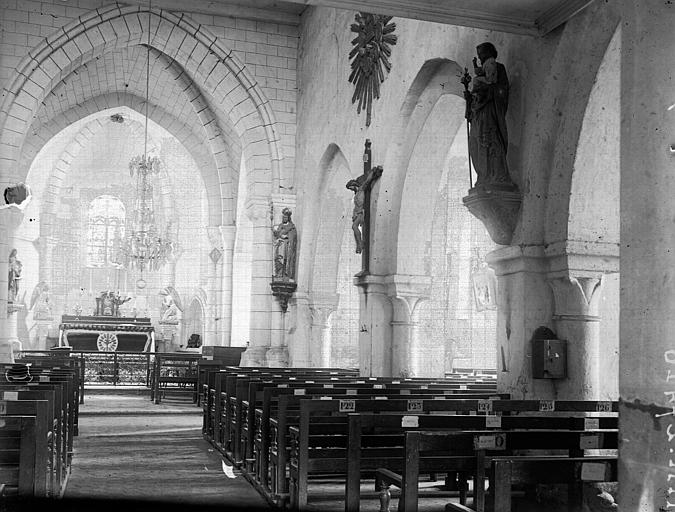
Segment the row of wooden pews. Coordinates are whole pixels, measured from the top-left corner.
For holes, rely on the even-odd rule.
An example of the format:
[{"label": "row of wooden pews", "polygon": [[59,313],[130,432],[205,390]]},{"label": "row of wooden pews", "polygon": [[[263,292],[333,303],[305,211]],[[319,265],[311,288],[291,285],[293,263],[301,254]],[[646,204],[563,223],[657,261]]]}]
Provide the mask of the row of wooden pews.
[{"label": "row of wooden pews", "polygon": [[13,364],[0,364],[0,503],[6,503],[16,499],[58,497],[62,496],[69,475],[73,452],[73,437],[78,434],[78,412],[81,388],[80,383],[82,372],[80,359],[60,354],[55,357],[30,357],[18,360]]}]

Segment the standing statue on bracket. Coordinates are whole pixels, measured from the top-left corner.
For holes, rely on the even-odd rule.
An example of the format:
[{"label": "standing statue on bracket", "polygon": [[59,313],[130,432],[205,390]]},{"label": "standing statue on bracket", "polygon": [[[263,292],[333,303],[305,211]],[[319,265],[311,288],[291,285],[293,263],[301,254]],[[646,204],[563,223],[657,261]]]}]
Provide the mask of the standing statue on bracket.
[{"label": "standing statue on bracket", "polygon": [[297,233],[296,228],[291,219],[292,211],[288,208],[282,209],[282,222],[272,228],[274,239],[274,273],[273,280],[295,280],[295,271],[297,240]]},{"label": "standing statue on bracket", "polygon": [[[470,125],[469,134],[469,154],[477,175],[475,187],[495,187],[512,190],[517,188],[510,177],[507,160],[508,137],[506,119],[509,95],[509,82],[504,65],[496,61],[498,53],[493,44],[486,42],[477,46],[477,53],[481,66],[473,57],[473,64],[475,77],[472,79],[466,69],[461,81],[465,87],[464,97],[467,103],[466,117]],[[473,80],[473,88],[470,91],[468,86]]]},{"label": "standing statue on bracket", "polygon": [[8,303],[12,303],[17,302],[19,286],[19,282],[22,277],[21,275],[22,271],[22,263],[17,258],[17,251],[15,248],[10,252],[8,264]]},{"label": "standing statue on bracket", "polygon": [[165,324],[178,324],[180,320],[180,312],[182,312],[182,305],[177,291],[172,286],[167,286],[158,293],[163,297],[161,306],[160,317],[160,323]]}]

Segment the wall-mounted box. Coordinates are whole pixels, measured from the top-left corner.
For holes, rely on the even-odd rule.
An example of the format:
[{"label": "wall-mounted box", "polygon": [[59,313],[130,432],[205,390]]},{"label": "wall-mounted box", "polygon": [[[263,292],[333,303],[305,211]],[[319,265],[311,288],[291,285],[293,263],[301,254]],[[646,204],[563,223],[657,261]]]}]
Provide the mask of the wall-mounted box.
[{"label": "wall-mounted box", "polygon": [[533,378],[563,379],[567,377],[567,341],[555,339],[538,339],[534,338],[532,342],[532,358]]}]

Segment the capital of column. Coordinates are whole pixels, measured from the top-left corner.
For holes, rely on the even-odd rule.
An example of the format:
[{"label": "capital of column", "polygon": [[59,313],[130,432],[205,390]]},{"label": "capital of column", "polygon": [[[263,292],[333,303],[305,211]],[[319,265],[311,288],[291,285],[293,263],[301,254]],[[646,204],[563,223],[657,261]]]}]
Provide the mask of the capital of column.
[{"label": "capital of column", "polygon": [[486,261],[499,277],[514,274],[526,272],[531,273],[546,273],[548,270],[548,265],[545,253],[542,246],[508,246],[492,251],[486,255]]},{"label": "capital of column", "polygon": [[546,245],[545,253],[548,260],[548,277],[568,276],[593,278],[603,274],[619,272],[619,243],[570,241],[562,241]]},{"label": "capital of column", "polygon": [[312,325],[315,326],[328,327],[329,325],[328,321],[331,313],[337,310],[337,308],[339,297],[337,294],[312,294],[312,296],[309,300],[308,305],[311,313]]},{"label": "capital of column", "polygon": [[570,275],[554,277],[549,277],[548,282],[553,290],[555,311],[553,316],[553,320],[565,320],[595,322],[601,321],[598,312],[598,299],[601,286],[602,274],[593,277],[583,276],[575,277]]},{"label": "capital of column", "polygon": [[413,324],[413,319],[418,305],[430,297],[431,285],[431,277],[424,275],[406,275],[397,274],[387,276],[385,280],[387,287],[387,294],[390,298],[394,309],[394,318],[391,325]]}]

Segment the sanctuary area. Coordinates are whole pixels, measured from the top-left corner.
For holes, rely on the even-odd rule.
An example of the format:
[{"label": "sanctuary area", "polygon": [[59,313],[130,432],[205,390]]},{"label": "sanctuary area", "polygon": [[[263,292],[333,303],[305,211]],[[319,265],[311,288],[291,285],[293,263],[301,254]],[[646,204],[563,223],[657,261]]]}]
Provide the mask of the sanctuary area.
[{"label": "sanctuary area", "polygon": [[0,333],[0,512],[65,506],[133,508],[136,499],[203,510],[244,505],[295,510],[508,512],[545,510],[648,512],[675,510],[675,341],[669,335],[675,319],[675,3],[655,0],[191,0],[0,0]]}]

